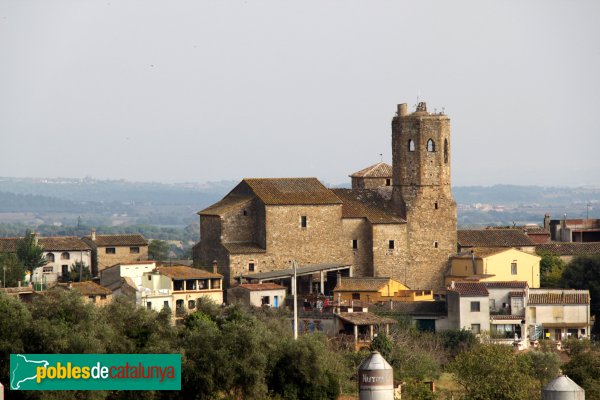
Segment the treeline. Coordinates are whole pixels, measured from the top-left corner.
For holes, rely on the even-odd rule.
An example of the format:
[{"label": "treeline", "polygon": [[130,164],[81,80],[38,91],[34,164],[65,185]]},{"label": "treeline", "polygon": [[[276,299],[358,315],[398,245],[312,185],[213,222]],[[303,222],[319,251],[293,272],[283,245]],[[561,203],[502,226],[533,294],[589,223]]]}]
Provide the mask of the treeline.
[{"label": "treeline", "polygon": [[28,212],[39,213],[58,212],[81,213],[126,213],[132,211],[132,207],[126,204],[114,201],[104,203],[92,201],[82,201],[78,202],[64,199],[34,194],[18,194],[6,192],[0,192],[0,212]]},{"label": "treeline", "polygon": [[197,242],[199,239],[199,223],[193,223],[183,228],[146,225],[112,226],[94,226],[85,224],[81,224],[74,226],[58,226],[46,224],[42,224],[35,227],[26,224],[18,223],[0,223],[0,237],[19,237],[25,235],[26,231],[34,228],[39,235],[46,236],[89,236],[92,229],[96,229],[97,234],[133,234],[138,233],[149,239],[174,240],[185,242]]}]

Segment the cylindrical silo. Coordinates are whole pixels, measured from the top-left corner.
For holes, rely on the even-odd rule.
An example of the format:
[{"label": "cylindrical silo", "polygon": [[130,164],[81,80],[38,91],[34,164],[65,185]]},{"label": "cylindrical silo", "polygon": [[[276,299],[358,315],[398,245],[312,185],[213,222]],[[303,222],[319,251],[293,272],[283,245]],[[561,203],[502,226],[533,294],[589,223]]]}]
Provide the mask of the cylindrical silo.
[{"label": "cylindrical silo", "polygon": [[572,380],[565,375],[560,375],[548,383],[542,390],[542,400],[585,400],[585,391]]},{"label": "cylindrical silo", "polygon": [[379,352],[373,351],[370,356],[365,359],[359,367],[358,372],[359,400],[394,400],[393,372],[392,368]]}]

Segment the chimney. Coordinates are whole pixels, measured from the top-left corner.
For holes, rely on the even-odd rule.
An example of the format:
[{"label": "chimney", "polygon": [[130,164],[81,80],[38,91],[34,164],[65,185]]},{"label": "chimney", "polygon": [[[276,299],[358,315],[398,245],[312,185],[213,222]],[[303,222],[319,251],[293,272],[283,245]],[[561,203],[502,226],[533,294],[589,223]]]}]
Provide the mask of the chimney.
[{"label": "chimney", "polygon": [[397,112],[398,116],[403,117],[407,115],[408,115],[408,107],[407,103],[397,104]]},{"label": "chimney", "polygon": [[91,232],[91,239],[92,241],[96,241],[96,229],[92,229]]},{"label": "chimney", "polygon": [[213,260],[212,265],[212,272],[216,274],[218,273],[218,264],[217,260]]},{"label": "chimney", "polygon": [[544,218],[543,227],[545,231],[550,231],[550,216],[549,214],[545,214]]}]

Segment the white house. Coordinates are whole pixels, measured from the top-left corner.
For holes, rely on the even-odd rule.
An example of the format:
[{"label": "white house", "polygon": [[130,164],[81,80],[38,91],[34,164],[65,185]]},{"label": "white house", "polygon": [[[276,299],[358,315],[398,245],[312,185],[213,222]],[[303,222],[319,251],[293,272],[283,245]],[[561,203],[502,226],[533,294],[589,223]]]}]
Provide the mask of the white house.
[{"label": "white house", "polygon": [[490,320],[489,293],[484,283],[478,282],[452,282],[451,286],[448,290],[447,295],[448,319],[448,327],[451,329],[465,329],[470,330],[475,334],[490,330]]},{"label": "white house", "polygon": [[228,302],[232,303],[237,301],[258,307],[267,306],[277,308],[283,305],[286,294],[286,287],[272,283],[264,283],[260,284],[241,284],[227,290]]}]

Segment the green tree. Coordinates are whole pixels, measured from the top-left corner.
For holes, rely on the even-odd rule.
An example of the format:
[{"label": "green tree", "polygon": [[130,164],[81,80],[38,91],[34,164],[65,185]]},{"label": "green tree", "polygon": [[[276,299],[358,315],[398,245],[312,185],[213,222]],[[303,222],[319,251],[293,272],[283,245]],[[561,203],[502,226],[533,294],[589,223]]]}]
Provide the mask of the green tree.
[{"label": "green tree", "polygon": [[92,279],[92,275],[89,267],[82,261],[77,261],[71,265],[71,269],[69,272],[69,279],[74,282],[79,282],[88,281]]},{"label": "green tree", "polygon": [[27,230],[24,237],[17,241],[16,248],[16,253],[18,258],[29,271],[33,274],[33,271],[37,268],[46,265],[47,261],[43,253],[43,248],[37,242],[36,234],[28,230]]},{"label": "green tree", "polygon": [[590,306],[591,312],[595,317],[595,324],[593,328],[593,332],[600,333],[600,256],[595,256],[579,256],[574,258],[566,267],[562,275],[562,283],[564,287],[578,289],[587,289],[590,293]]},{"label": "green tree", "polygon": [[7,287],[16,287],[19,281],[23,282],[25,275],[26,269],[22,262],[20,261],[14,253],[0,253],[0,280],[3,280],[2,286]]},{"label": "green tree", "polygon": [[563,365],[563,372],[586,390],[586,399],[596,400],[600,399],[600,344],[587,341],[580,341],[579,345],[569,347],[570,361]]},{"label": "green tree", "polygon": [[155,240],[150,241],[148,248],[148,253],[149,259],[160,261],[165,261],[168,257],[169,252],[170,248],[169,244],[165,241],[161,240]]},{"label": "green tree", "polygon": [[539,388],[538,383],[532,376],[530,360],[515,355],[511,347],[501,345],[485,344],[475,345],[471,350],[459,354],[447,369],[454,373],[457,381],[464,389],[466,393],[464,399],[475,400],[527,400],[539,397]]},{"label": "green tree", "polygon": [[540,382],[540,386],[542,387],[557,376],[560,372],[561,361],[559,355],[550,351],[537,351],[533,350],[523,355],[525,357],[529,358],[533,376]]},{"label": "green tree", "polygon": [[550,252],[544,251],[537,254],[541,257],[540,266],[540,283],[542,287],[556,288],[561,287],[561,281],[563,272],[566,266],[566,264],[561,258]]},{"label": "green tree", "polygon": [[383,332],[380,332],[374,339],[371,343],[370,347],[371,351],[378,351],[382,355],[385,360],[390,360],[392,354],[393,348],[393,344],[389,337]]}]

